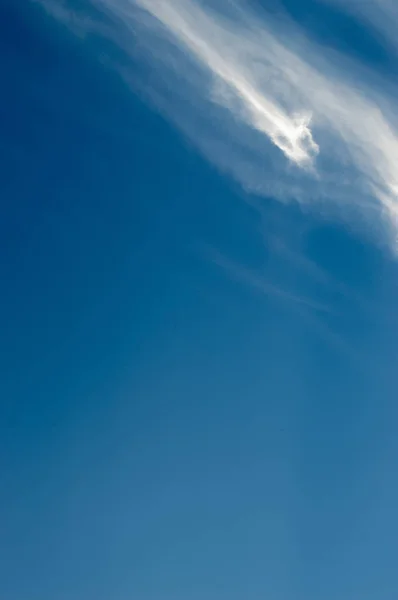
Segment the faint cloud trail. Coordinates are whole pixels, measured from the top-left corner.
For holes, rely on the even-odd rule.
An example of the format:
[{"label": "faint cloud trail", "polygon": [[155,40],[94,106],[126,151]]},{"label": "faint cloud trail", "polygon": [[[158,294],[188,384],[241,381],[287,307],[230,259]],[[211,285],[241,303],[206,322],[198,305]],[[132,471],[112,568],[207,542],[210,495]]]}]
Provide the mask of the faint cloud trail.
[{"label": "faint cloud trail", "polygon": [[398,3],[394,0],[320,0],[326,4],[335,5],[341,10],[358,18],[368,25],[368,26],[382,34],[386,44],[391,46],[397,53],[398,49],[398,38],[396,33],[398,24]]}]

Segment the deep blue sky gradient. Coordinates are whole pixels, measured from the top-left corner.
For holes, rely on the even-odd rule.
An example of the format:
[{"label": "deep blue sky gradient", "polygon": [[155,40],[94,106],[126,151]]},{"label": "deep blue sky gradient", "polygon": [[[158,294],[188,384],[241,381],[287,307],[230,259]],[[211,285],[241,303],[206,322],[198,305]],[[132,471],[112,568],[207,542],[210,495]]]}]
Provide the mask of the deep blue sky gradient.
[{"label": "deep blue sky gradient", "polygon": [[[99,58],[102,42],[76,39],[35,4],[2,0],[0,7],[1,138],[0,255],[0,449],[2,481],[0,499],[0,596],[8,600],[182,600],[264,598],[271,600],[397,600],[396,558],[398,554],[396,404],[398,269],[387,251],[343,225],[264,198],[260,215],[243,191],[203,160],[171,126],[138,99]],[[328,15],[330,42],[392,72],[386,48],[348,21]],[[265,292],[216,263],[217,252],[257,273],[258,279],[328,307],[327,314]],[[308,1],[288,7],[315,33],[324,36],[323,14]],[[333,283],[324,286],[320,273]]]}]

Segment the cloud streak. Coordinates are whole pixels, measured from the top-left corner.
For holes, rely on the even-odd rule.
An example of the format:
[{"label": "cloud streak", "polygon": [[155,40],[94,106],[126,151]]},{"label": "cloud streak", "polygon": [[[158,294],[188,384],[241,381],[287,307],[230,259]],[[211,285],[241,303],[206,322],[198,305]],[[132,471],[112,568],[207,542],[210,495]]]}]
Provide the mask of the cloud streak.
[{"label": "cloud streak", "polygon": [[[338,56],[339,64],[312,42],[304,37],[297,27],[266,14],[254,16],[245,5],[226,2],[221,12],[202,2],[189,0],[137,0],[125,2],[102,0],[129,28],[133,27],[136,39],[145,35],[158,69],[172,72],[173,91],[172,100],[165,108],[169,116],[183,127],[214,162],[226,169],[252,191],[310,202],[319,199],[337,203],[340,211],[345,206],[352,212],[365,213],[374,220],[376,213],[387,216],[395,235],[397,208],[398,176],[398,131],[392,104],[394,97],[385,97],[382,90],[373,88],[375,80],[364,81],[363,71],[353,72],[353,64]],[[163,57],[168,45],[173,54],[172,64]],[[206,128],[195,128],[198,110]],[[188,68],[193,65],[200,70],[194,77]],[[276,149],[288,160],[283,162]],[[163,56],[156,52],[157,44]]]},{"label": "cloud streak", "polygon": [[[292,116],[270,95],[263,94],[249,72],[238,61],[238,56],[233,56],[224,50],[238,40],[228,39],[229,33],[194,2],[153,2],[149,0],[137,0],[137,4],[146,9],[163,24],[186,49],[194,55],[219,83],[226,85],[226,94],[218,100],[236,116],[238,112],[232,105],[232,99],[238,101],[241,109],[239,116],[250,127],[268,136],[283,153],[294,162],[299,164],[311,162],[312,154],[318,153],[318,146],[313,140],[309,126],[310,114]],[[230,92],[231,100],[227,99]],[[224,35],[224,40],[219,38]]]},{"label": "cloud streak", "polygon": [[112,25],[110,37],[121,47],[133,63],[145,64],[144,74],[126,64],[118,66],[120,73],[137,92],[143,95],[186,134],[217,167],[231,175],[253,194],[292,200],[349,218],[359,226],[379,226],[394,246],[398,229],[398,122],[393,110],[398,93],[393,84],[382,86],[379,77],[348,58],[326,50],[307,37],[296,23],[292,23],[281,11],[253,13],[246,3],[233,1],[183,0],[92,0],[93,5],[108,16]]},{"label": "cloud streak", "polygon": [[[391,329],[390,310],[385,310],[386,302],[376,302],[337,280],[308,258],[297,237],[297,221],[282,238],[279,227],[273,237],[265,226],[269,221],[269,213],[263,213],[265,196],[284,201],[297,201],[316,212],[346,218],[356,227],[371,229],[397,250],[398,122],[394,114],[394,103],[398,95],[393,83],[382,81],[380,76],[352,59],[319,46],[283,14],[251,13],[247,5],[230,0],[90,0],[95,12],[71,11],[66,3],[55,0],[38,0],[54,16],[80,37],[95,35],[110,39],[122,52],[109,60],[132,89],[153,105],[186,135],[213,164],[231,176],[253,195],[244,196],[262,219],[264,242],[274,256],[271,272],[234,261],[221,252],[206,252],[206,256],[236,282],[291,309],[315,332],[360,369],[371,372],[374,367],[364,352],[346,340],[345,313],[354,310],[358,322]],[[333,311],[336,296],[338,309]],[[126,60],[118,61],[123,52]]]}]

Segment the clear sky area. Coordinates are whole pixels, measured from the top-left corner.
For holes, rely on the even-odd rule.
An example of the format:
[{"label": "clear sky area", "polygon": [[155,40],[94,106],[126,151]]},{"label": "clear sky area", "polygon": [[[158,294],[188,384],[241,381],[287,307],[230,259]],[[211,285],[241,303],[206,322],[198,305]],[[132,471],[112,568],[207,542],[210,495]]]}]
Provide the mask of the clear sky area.
[{"label": "clear sky area", "polygon": [[398,155],[398,9],[393,0],[269,0],[0,0],[0,582],[2,600],[398,600]]}]

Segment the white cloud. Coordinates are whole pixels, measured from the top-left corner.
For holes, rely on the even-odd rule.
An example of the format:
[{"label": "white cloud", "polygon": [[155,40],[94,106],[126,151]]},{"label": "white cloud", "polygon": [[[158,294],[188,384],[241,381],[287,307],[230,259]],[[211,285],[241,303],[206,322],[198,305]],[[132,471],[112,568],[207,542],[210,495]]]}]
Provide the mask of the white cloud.
[{"label": "white cloud", "polygon": [[[137,0],[137,4],[141,5],[162,22],[175,37],[211,74],[219,84],[225,85],[226,94],[219,94],[219,102],[241,119],[249,126],[268,136],[292,161],[300,164],[311,162],[312,154],[317,153],[318,148],[313,140],[309,127],[310,115],[290,115],[273,96],[264,94],[248,68],[249,64],[239,60],[240,52],[246,53],[245,48],[239,48],[239,42],[245,42],[223,27],[194,2],[153,2],[149,0]],[[234,106],[237,101],[240,105],[240,111]],[[234,48],[235,41],[238,45]]]},{"label": "white cloud", "polygon": [[148,71],[139,79],[136,70],[125,65],[119,70],[133,88],[143,94],[190,138],[212,162],[235,178],[247,189],[260,195],[314,204],[320,209],[348,214],[358,222],[387,223],[395,240],[398,221],[398,124],[394,114],[394,85],[380,86],[380,79],[344,57],[332,54],[304,36],[297,25],[271,13],[252,14],[246,4],[233,1],[181,0],[93,0],[95,6],[107,12],[117,23],[112,34],[134,62],[138,56]]}]

